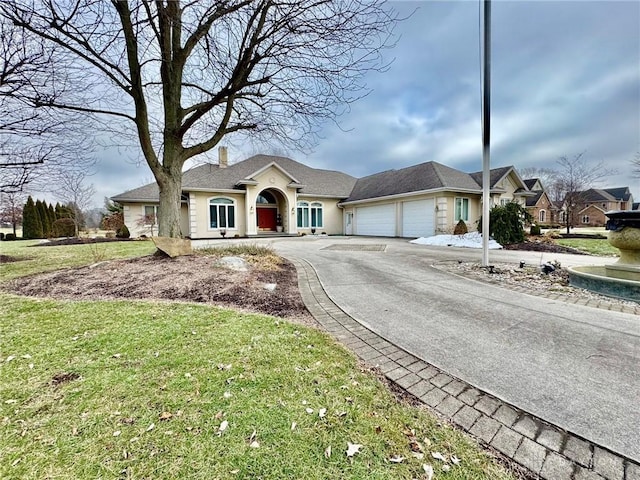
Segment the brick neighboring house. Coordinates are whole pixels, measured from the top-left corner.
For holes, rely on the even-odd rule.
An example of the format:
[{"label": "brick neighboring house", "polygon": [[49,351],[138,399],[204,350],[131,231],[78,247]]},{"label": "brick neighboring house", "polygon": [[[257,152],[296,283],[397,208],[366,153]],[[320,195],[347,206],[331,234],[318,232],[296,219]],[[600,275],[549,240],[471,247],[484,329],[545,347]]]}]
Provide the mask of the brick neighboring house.
[{"label": "brick neighboring house", "polygon": [[526,210],[533,218],[533,223],[549,225],[560,223],[560,210],[552,201],[545,190],[542,184],[537,177],[532,179],[525,179],[524,182],[527,187],[534,195],[526,198]]},{"label": "brick neighboring house", "polygon": [[617,188],[595,189],[590,189],[579,193],[577,197],[581,200],[576,212],[573,226],[605,226],[607,219],[605,212],[615,210],[628,210],[634,208],[633,197],[628,187],[615,187]]}]

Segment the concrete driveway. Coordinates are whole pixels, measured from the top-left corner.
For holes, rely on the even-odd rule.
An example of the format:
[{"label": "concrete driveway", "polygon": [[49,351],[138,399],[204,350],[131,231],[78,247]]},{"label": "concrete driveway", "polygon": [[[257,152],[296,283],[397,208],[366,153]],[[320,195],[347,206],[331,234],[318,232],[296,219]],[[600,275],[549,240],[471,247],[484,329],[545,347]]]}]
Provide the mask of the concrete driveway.
[{"label": "concrete driveway", "polygon": [[[348,314],[375,332],[420,358],[480,389],[547,421],[634,460],[640,461],[640,316],[574,305],[527,295],[445,273],[431,267],[434,262],[445,260],[481,260],[481,250],[419,246],[400,239],[347,237],[306,238],[268,240],[280,254],[304,259],[313,265],[328,296]],[[559,259],[563,266],[612,262],[612,259],[515,251],[490,251],[490,261],[518,263],[522,258],[530,264]]]}]

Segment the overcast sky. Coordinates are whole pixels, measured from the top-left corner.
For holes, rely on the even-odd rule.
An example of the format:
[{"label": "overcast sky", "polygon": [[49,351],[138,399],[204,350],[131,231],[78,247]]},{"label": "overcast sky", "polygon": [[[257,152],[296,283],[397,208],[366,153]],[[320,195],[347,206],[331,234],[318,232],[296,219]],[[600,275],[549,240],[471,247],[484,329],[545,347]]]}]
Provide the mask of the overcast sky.
[{"label": "overcast sky", "polygon": [[[631,178],[631,161],[640,149],[640,1],[502,1],[492,2],[491,166],[554,167],[559,156],[572,157],[582,152],[589,163],[605,162],[620,172],[599,186],[604,187],[629,186],[636,199],[640,202],[640,179]],[[405,1],[391,3],[402,14],[415,13],[397,27],[401,36],[396,47],[386,54],[395,61],[387,73],[372,73],[367,79],[371,94],[354,105],[349,113],[340,118],[340,128],[328,123],[322,131],[322,138],[312,153],[286,152],[291,158],[317,168],[337,169],[358,177],[429,161],[436,161],[467,172],[480,171],[482,167],[481,132],[479,26],[479,1]],[[124,159],[116,149],[101,152],[97,175],[90,177],[97,190],[96,205],[100,205],[104,196],[111,196],[152,181],[151,172],[144,163],[138,167]],[[230,162],[239,161],[255,153],[284,153],[280,151],[256,151],[231,145],[229,153]]]}]

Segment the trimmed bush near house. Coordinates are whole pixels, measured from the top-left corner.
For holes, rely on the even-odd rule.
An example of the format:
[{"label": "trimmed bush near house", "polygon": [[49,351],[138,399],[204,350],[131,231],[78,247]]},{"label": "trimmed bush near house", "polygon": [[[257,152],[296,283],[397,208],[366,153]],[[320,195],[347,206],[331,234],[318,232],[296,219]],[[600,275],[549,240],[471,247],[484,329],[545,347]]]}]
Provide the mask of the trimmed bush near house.
[{"label": "trimmed bush near house", "polygon": [[[532,221],[532,217],[519,203],[511,202],[504,205],[498,205],[493,207],[490,211],[490,230],[489,234],[500,244],[505,245],[523,242],[525,236],[524,227],[524,223]],[[482,234],[482,216],[478,222],[478,231]]]},{"label": "trimmed bush near house", "polygon": [[541,227],[538,225],[534,225],[536,224],[530,226],[530,235],[540,235],[541,233]]},{"label": "trimmed bush near house", "polygon": [[129,230],[125,224],[124,224],[117,230],[116,234],[116,238],[130,238],[130,234]]},{"label": "trimmed bush near house", "polygon": [[16,240],[16,235],[12,233],[7,233],[4,237],[4,241],[12,241]]},{"label": "trimmed bush near house", "polygon": [[468,233],[468,228],[465,222],[461,219],[456,225],[453,232],[454,235],[464,235]]}]

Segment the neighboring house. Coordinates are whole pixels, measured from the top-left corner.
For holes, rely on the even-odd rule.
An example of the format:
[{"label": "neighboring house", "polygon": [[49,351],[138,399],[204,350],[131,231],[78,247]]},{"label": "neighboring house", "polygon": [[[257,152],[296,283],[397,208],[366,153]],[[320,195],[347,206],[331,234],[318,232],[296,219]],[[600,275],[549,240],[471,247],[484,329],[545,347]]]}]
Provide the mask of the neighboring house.
[{"label": "neighboring house", "polygon": [[575,197],[579,199],[579,204],[575,211],[574,226],[605,226],[607,219],[605,212],[616,210],[627,210],[633,208],[633,197],[628,187],[616,187],[618,188],[594,189],[590,189],[580,193]]},{"label": "neighboring house", "polygon": [[[226,149],[221,146],[219,164],[205,164],[184,172],[182,186],[181,228],[183,235],[196,239],[242,236],[252,236],[279,231],[289,234],[316,233],[402,237],[418,237],[451,232],[460,218],[467,223],[469,230],[476,230],[481,213],[482,173],[468,174],[435,162],[429,162],[397,170],[387,171],[359,179],[337,171],[314,169],[286,157],[257,155],[231,165],[227,163]],[[158,186],[154,183],[111,197],[123,206],[125,223],[133,236],[153,235],[159,200]],[[491,205],[515,201],[523,205],[530,191],[512,166],[491,170]]]},{"label": "neighboring house", "polygon": [[555,224],[560,222],[560,211],[552,201],[538,178],[525,179],[524,182],[533,195],[526,198],[526,210],[532,217],[532,222],[538,224]]}]

